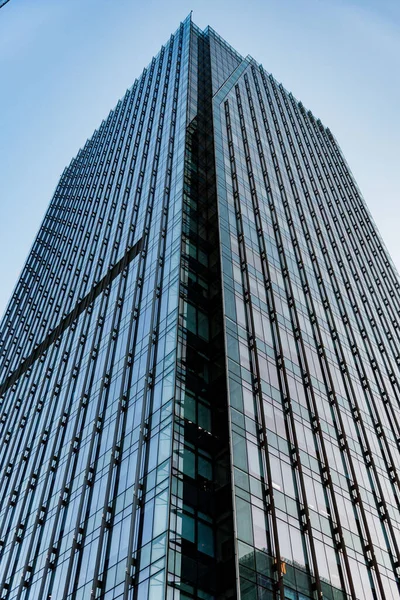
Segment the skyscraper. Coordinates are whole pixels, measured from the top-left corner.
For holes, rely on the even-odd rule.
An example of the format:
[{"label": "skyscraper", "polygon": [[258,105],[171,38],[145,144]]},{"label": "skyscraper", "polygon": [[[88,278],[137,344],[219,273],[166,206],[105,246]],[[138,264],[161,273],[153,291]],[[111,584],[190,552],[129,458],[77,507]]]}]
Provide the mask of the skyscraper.
[{"label": "skyscraper", "polygon": [[0,598],[10,600],[192,600],[312,600],[395,600],[399,598],[400,552],[400,344],[400,301],[398,276],[333,134],[251,57],[243,58],[209,27],[202,31],[188,17],[64,171],[1,324],[0,445]]}]

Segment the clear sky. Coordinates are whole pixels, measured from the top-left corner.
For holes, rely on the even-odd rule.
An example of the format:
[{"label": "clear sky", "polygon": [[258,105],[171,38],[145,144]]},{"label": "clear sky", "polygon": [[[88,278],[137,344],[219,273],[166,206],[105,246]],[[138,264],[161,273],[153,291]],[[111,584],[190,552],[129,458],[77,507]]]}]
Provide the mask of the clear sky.
[{"label": "clear sky", "polygon": [[11,0],[0,11],[0,316],[5,307],[63,169],[154,55],[192,9],[194,21],[202,28],[209,24],[243,55],[251,54],[326,125],[330,127],[340,144],[398,269],[400,265],[400,202],[399,151],[400,129],[400,0],[53,0]]}]

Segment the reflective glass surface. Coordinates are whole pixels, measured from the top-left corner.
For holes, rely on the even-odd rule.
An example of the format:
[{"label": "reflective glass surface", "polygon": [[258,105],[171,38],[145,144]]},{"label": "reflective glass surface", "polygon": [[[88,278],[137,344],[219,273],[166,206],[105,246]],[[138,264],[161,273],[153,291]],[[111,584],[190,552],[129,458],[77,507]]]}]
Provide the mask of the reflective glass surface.
[{"label": "reflective glass surface", "polygon": [[400,539],[400,389],[399,278],[333,134],[251,57],[243,58],[210,27],[200,30],[188,16],[63,173],[0,326],[0,599],[207,600],[395,600],[399,597]]}]

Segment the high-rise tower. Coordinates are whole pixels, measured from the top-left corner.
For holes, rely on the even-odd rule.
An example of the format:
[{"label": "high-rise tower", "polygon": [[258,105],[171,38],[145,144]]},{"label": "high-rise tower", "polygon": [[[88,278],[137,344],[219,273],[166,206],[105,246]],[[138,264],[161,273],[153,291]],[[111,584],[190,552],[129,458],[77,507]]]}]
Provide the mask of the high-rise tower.
[{"label": "high-rise tower", "polygon": [[201,31],[188,17],[64,171],[1,324],[0,445],[0,598],[10,600],[234,600],[397,600],[399,596],[400,554],[400,300],[398,276],[333,135],[251,57],[243,58],[210,28]]}]

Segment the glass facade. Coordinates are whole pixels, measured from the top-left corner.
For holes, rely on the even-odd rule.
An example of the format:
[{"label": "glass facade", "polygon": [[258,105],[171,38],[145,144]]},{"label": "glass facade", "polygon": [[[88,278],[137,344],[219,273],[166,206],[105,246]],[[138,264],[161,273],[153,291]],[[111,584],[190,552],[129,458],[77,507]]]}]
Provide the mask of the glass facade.
[{"label": "glass facade", "polygon": [[333,134],[251,57],[242,57],[209,27],[202,32],[188,16],[63,173],[0,326],[0,599],[36,600],[190,600],[396,600],[399,596],[400,556],[400,387],[399,278]]}]

